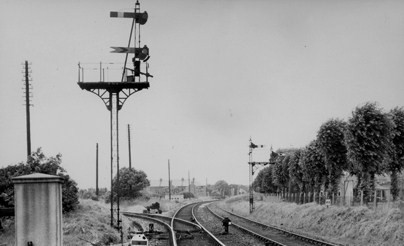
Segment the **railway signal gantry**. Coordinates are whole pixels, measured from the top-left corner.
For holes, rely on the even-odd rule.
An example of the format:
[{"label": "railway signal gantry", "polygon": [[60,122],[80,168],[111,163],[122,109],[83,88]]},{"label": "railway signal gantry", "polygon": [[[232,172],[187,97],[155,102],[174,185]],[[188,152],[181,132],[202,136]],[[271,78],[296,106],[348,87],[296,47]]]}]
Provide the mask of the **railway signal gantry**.
[{"label": "railway signal gantry", "polygon": [[[110,112],[110,131],[111,153],[111,191],[114,189],[112,181],[113,175],[113,168],[116,167],[117,173],[117,182],[119,183],[119,126],[118,113],[124,103],[131,95],[141,90],[150,88],[149,77],[154,77],[148,72],[149,66],[148,61],[150,57],[149,53],[149,49],[146,45],[141,48],[140,39],[140,25],[144,25],[147,21],[148,15],[146,11],[140,13],[140,5],[138,0],[137,0],[133,12],[110,12],[110,18],[127,18],[132,19],[132,24],[129,37],[129,41],[127,47],[110,47],[113,49],[112,53],[125,53],[125,61],[122,70],[122,75],[120,80],[110,81],[105,81],[105,70],[100,62],[99,71],[100,76],[99,81],[85,81],[84,75],[85,67],[79,63],[78,80],[78,84],[81,89],[89,91],[100,97]],[[121,230],[119,214],[119,196],[117,192],[116,202],[117,201],[117,228]],[[114,201],[113,192],[111,194],[111,227],[114,223],[113,216],[114,207],[113,202]],[[134,67],[127,66],[129,53],[133,55],[132,62]]]}]

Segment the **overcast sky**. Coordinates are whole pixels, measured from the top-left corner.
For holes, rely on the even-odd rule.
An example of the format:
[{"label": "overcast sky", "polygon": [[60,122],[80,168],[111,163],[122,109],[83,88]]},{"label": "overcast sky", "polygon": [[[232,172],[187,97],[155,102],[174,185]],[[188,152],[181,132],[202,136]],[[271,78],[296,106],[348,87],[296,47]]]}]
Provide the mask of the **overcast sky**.
[{"label": "overcast sky", "polygon": [[[149,20],[142,28],[142,44],[150,48],[149,72],[154,75],[149,89],[138,92],[128,99],[119,113],[120,141],[120,166],[128,166],[127,124],[132,128],[132,163],[135,168],[144,170],[150,180],[167,179],[167,161],[171,161],[171,178],[176,179],[187,178],[189,172],[200,183],[212,183],[223,179],[229,183],[248,184],[248,148],[250,136],[256,144],[265,144],[266,148],[255,150],[254,161],[266,161],[269,157],[269,148],[304,147],[315,138],[320,125],[331,118],[348,119],[355,107],[374,100],[387,111],[394,107],[404,105],[404,1],[349,1],[257,0],[141,0],[141,10],[149,13]],[[81,188],[95,187],[95,145],[99,142],[100,187],[109,187],[110,163],[110,136],[109,113],[101,100],[94,94],[81,90],[77,84],[77,63],[124,62],[124,55],[110,52],[112,46],[126,46],[130,29],[131,19],[109,18],[109,11],[133,11],[135,0],[77,0],[65,1],[43,0],[0,0],[0,168],[26,160],[26,124],[23,91],[22,63],[26,60],[32,63],[33,93],[31,115],[32,149],[41,147],[47,156],[62,154],[64,167]],[[120,77],[110,73],[108,79],[119,81]]]}]

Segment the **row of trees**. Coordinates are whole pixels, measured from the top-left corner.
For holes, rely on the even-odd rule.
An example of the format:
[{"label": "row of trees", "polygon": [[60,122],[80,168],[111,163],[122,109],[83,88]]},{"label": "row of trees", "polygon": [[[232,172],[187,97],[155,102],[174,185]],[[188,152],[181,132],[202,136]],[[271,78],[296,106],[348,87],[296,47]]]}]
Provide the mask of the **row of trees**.
[{"label": "row of trees", "polygon": [[46,157],[40,148],[33,152],[26,163],[20,163],[16,165],[11,165],[0,169],[0,207],[14,207],[14,186],[11,179],[18,176],[31,174],[32,173],[41,173],[53,175],[57,175],[63,178],[62,191],[62,199],[63,213],[68,212],[76,209],[79,203],[78,198],[78,192],[77,183],[72,179],[70,177],[61,166],[62,158],[61,154],[59,154],[54,157]]},{"label": "row of trees", "polygon": [[328,194],[337,194],[339,183],[344,171],[358,178],[357,189],[363,192],[364,200],[368,200],[375,189],[375,175],[386,174],[391,175],[391,193],[394,201],[399,196],[398,183],[398,175],[404,167],[404,109],[397,107],[386,113],[375,103],[369,103],[355,109],[348,121],[337,119],[331,119],[321,125],[316,138],[305,147],[298,149],[282,149],[271,153],[270,161],[274,164],[262,169],[257,176],[253,183],[253,187],[257,192],[272,193],[280,191],[299,192],[319,192],[323,186]]}]

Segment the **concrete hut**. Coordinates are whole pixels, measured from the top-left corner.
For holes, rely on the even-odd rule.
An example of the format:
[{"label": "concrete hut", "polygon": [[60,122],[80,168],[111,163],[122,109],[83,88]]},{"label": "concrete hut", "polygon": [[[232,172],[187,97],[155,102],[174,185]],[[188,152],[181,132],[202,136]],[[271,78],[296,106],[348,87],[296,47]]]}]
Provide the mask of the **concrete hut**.
[{"label": "concrete hut", "polygon": [[28,245],[37,246],[42,246],[46,245],[59,246],[63,245],[63,233],[62,210],[62,178],[58,176],[50,175],[39,173],[33,173],[33,174],[16,177],[12,179],[14,184],[15,219],[15,230],[16,246],[24,246]]}]

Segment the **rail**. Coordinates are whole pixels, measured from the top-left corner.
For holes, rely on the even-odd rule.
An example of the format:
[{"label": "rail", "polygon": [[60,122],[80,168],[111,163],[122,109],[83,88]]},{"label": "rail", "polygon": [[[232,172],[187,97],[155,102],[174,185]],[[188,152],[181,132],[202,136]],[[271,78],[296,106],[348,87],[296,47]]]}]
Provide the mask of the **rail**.
[{"label": "rail", "polygon": [[[250,230],[246,228],[241,226],[234,223],[232,223],[232,227],[233,226],[244,232],[253,236],[265,242],[265,243],[269,243],[270,245],[281,246],[286,246],[286,245],[269,238],[265,237]],[[206,208],[215,216],[221,220],[225,219],[224,218],[214,212],[208,207]]]},{"label": "rail", "polygon": [[192,215],[195,220],[200,226],[205,233],[212,239],[215,245],[221,246],[225,246],[225,244],[224,244],[215,236],[201,224],[202,223],[198,221],[195,215],[195,211],[194,211],[196,207],[196,204],[192,209]]},{"label": "rail", "polygon": [[145,215],[137,213],[127,212],[123,212],[122,214],[129,217],[135,217],[147,219],[153,221],[162,225],[168,229],[169,233],[170,243],[169,241],[170,246],[177,246],[177,244],[175,234],[173,228],[168,224],[158,219]]}]

